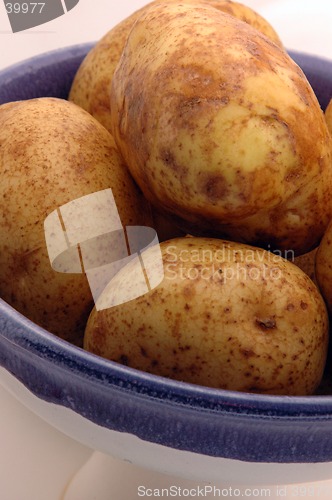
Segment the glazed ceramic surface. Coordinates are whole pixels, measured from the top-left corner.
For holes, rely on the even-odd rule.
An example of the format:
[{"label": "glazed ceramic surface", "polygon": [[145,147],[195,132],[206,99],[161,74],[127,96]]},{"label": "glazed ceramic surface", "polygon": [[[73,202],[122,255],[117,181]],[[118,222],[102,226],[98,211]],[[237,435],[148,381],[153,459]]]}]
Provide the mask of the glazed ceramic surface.
[{"label": "glazed ceramic surface", "polygon": [[[298,481],[300,476],[316,478],[332,477],[332,396],[295,397],[258,395],[211,389],[175,381],[141,372],[100,358],[62,341],[31,322],[0,299],[0,380],[23,402],[59,429],[90,447],[157,470],[188,476],[200,474],[201,479],[213,480],[233,464],[246,468],[250,475],[256,465],[267,467],[278,464],[284,479]],[[72,79],[81,61],[91,46],[85,44],[64,49],[36,57],[0,72],[0,103],[43,96],[67,97]],[[332,62],[293,52],[292,57],[303,68],[324,110],[332,95]]]}]

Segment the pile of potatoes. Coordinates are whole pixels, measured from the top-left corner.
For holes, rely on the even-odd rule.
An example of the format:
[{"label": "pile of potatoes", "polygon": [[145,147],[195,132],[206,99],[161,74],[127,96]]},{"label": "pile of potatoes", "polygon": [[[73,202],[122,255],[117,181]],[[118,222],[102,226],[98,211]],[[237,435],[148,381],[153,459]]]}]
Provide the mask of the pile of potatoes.
[{"label": "pile of potatoes", "polygon": [[[109,31],[90,51],[77,71],[67,100],[46,97],[0,105],[0,227],[0,297],[35,322],[64,339],[108,359],[155,374],[210,387],[267,394],[314,395],[322,380],[328,352],[329,314],[332,308],[332,103],[324,114],[305,75],[285,50],[275,30],[262,17],[244,5],[226,0],[154,0]],[[123,228],[150,227],[156,230],[160,244],[139,250],[139,258],[129,260],[94,298],[83,267],[72,272],[68,261],[60,273],[51,265],[49,241],[45,243],[45,220],[54,212],[59,225],[47,235],[57,248],[57,230],[81,264],[84,248],[69,237],[62,209],[74,200],[111,189]],[[99,256],[113,250],[93,236],[98,221],[88,221],[83,209],[71,223],[79,234],[83,225],[98,251],[98,265],[106,263]],[[148,290],[134,297],[140,279]],[[162,262],[162,280],[152,280],[159,273]]]}]

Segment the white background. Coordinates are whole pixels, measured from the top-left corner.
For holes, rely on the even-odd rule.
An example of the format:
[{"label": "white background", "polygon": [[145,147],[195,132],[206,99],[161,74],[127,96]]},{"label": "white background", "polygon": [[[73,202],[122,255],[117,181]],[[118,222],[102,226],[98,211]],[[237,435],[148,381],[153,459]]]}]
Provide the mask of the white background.
[{"label": "white background", "polygon": [[[24,408],[0,387],[0,498],[4,500],[60,500],[63,487],[71,476],[86,460],[92,452],[73,442],[50,427]],[[80,0],[77,6],[66,14],[44,25],[23,32],[12,34],[4,6],[0,3],[0,69],[37,54],[69,45],[97,40],[119,21],[139,7],[145,4],[146,0]],[[242,0],[242,2],[254,8],[272,23],[287,48],[323,56],[332,60],[332,2],[328,0]],[[118,500],[130,500],[122,498]]]}]

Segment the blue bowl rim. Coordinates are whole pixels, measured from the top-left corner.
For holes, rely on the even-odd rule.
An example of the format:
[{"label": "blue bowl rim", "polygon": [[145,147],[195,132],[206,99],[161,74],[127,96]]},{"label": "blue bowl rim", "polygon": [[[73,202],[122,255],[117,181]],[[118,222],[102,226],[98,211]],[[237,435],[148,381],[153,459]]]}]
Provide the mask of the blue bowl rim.
[{"label": "blue bowl rim", "polygon": [[34,323],[0,298],[0,315],[17,325],[17,329],[14,333],[0,332],[0,337],[4,338],[17,348],[22,348],[38,358],[46,361],[69,375],[75,374],[87,382],[101,386],[105,391],[107,387],[130,393],[134,387],[135,397],[155,399],[165,402],[169,405],[181,405],[188,406],[189,401],[191,409],[196,408],[201,412],[205,409],[211,412],[227,412],[231,411],[233,415],[243,413],[269,417],[310,419],[311,417],[316,421],[318,417],[332,419],[332,396],[292,396],[256,394],[212,388],[175,380],[155,375],[122,365],[88,352],[61,339]]},{"label": "blue bowl rim", "polygon": [[32,68],[35,70],[51,63],[52,65],[58,61],[62,63],[64,55],[68,58],[73,58],[81,56],[84,57],[87,53],[97,42],[86,42],[84,43],[76,44],[55,49],[35,55],[23,60],[15,62],[15,63],[1,69],[0,72],[0,77],[3,82],[6,77],[12,78],[13,72],[17,75],[21,75],[25,74],[28,68]]}]

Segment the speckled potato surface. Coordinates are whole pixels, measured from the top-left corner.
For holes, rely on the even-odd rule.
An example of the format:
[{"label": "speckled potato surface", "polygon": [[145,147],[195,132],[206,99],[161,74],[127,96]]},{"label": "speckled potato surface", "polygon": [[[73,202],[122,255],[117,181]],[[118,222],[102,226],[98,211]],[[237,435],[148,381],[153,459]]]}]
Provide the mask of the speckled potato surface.
[{"label": "speckled potato surface", "polygon": [[316,283],[315,270],[315,264],[316,254],[318,249],[317,247],[311,251],[307,253],[294,258],[294,264],[298,266],[301,269],[309,276],[312,281]]},{"label": "speckled potato surface", "polygon": [[[123,268],[101,295],[97,309],[92,310],[85,333],[84,347],[93,353],[144,371],[205,386],[248,392],[299,395],[312,394],[320,382],[325,364],[328,338],[328,320],[325,304],[315,285],[299,268],[284,259],[261,249],[222,240],[192,237],[170,240],[161,244],[164,278],[158,286],[134,300],[125,302],[137,282],[138,262],[132,262]],[[154,246],[142,260],[149,262],[149,275],[158,267],[158,252]],[[111,307],[114,289],[124,303]]]},{"label": "speckled potato surface", "polygon": [[[145,215],[145,202],[129,174],[115,146],[112,136],[92,117],[78,106],[63,100],[52,98],[43,98],[0,105],[0,230],[0,294],[2,298],[30,319],[59,336],[76,344],[82,344],[83,333],[88,316],[94,304],[85,274],[60,273],[52,269],[45,242],[44,221],[49,214],[68,202],[97,191],[111,188],[114,196],[123,225],[149,224],[148,211]],[[78,215],[77,224],[81,221]]]},{"label": "speckled potato surface", "polygon": [[81,107],[87,111],[93,116],[110,132],[110,86],[113,74],[118,63],[128,35],[133,25],[140,13],[141,9],[119,23],[106,34],[101,39],[88,53],[81,64],[73,80],[68,99]]},{"label": "speckled potato surface", "polygon": [[297,253],[305,253],[317,245],[332,214],[332,180],[331,139],[319,103],[302,71],[285,52],[249,25],[206,5],[195,6],[171,3],[155,5],[145,10],[131,32],[112,81],[111,92],[112,131],[119,149],[138,184],[153,205],[172,214],[187,232],[198,235],[217,236],[252,244],[293,250]]},{"label": "speckled potato surface", "polygon": [[330,314],[332,314],[332,221],[328,227],[322,239],[317,251],[315,259],[315,270],[316,280],[320,290],[325,300],[329,310]]},{"label": "speckled potato surface", "polygon": [[[134,24],[144,10],[152,4],[161,2],[150,2],[119,23],[103,36],[99,42],[93,47],[80,65],[71,87],[69,99],[86,110],[110,131],[111,127],[110,116],[110,87],[112,78],[129,34]],[[250,24],[281,46],[282,44],[276,32],[268,22],[252,9],[240,3],[224,0],[184,0],[184,3],[205,3],[236,17]],[[166,0],[169,2],[178,0]]]},{"label": "speckled potato surface", "polygon": [[[185,0],[185,3],[207,4],[248,24],[262,33],[279,46],[283,48],[283,44],[278,34],[268,21],[250,7],[238,2],[234,2],[229,0]],[[172,0],[176,2],[180,0]]]},{"label": "speckled potato surface", "polygon": [[331,100],[325,111],[325,116],[328,128],[332,136],[332,98]]}]

